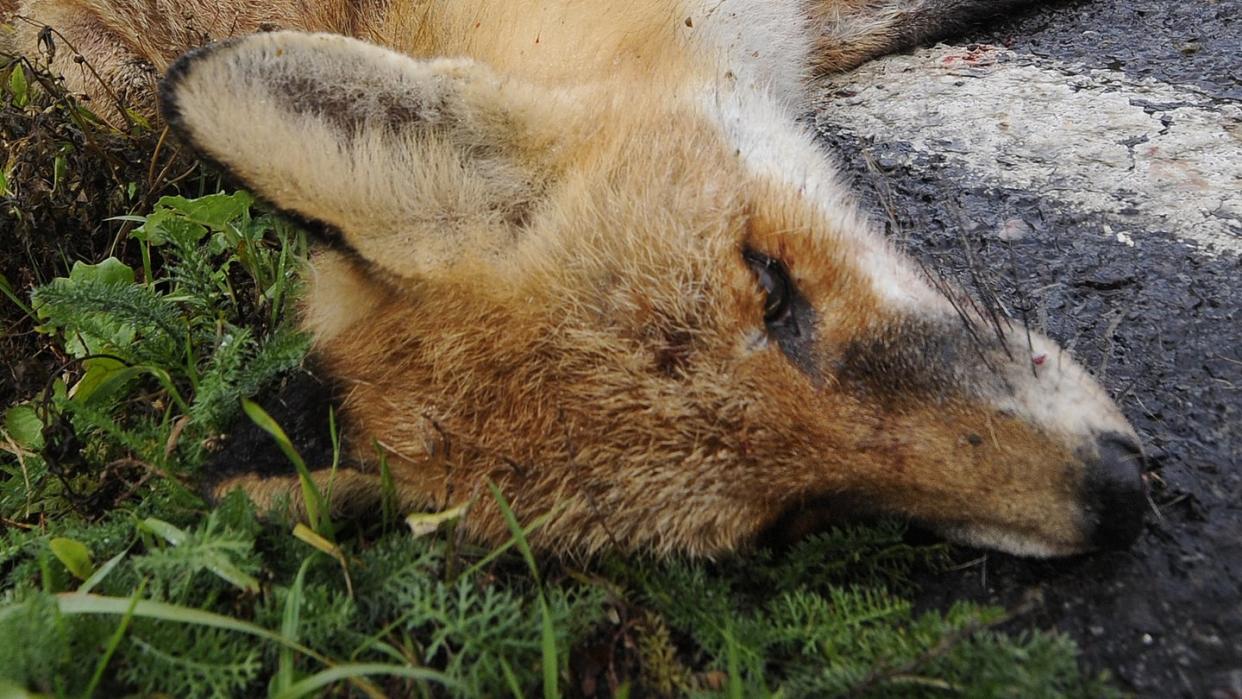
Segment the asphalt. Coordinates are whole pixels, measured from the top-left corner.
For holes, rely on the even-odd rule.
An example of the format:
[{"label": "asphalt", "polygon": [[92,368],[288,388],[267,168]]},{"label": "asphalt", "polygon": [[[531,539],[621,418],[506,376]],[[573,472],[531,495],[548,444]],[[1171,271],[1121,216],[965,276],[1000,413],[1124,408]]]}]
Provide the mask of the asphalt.
[{"label": "asphalt", "polygon": [[[885,59],[826,85],[809,121],[841,158],[868,207],[906,249],[971,287],[967,252],[1010,311],[1062,342],[1109,387],[1143,438],[1152,470],[1153,512],[1139,542],[1129,551],[1045,563],[980,552],[964,552],[959,570],[923,574],[923,605],[941,607],[963,597],[1012,607],[1034,591],[1044,600],[1040,608],[1014,622],[1013,628],[1058,628],[1079,642],[1088,672],[1109,671],[1118,685],[1143,697],[1242,698],[1242,222],[1242,2],[1231,0],[1064,2],[980,30],[942,47]],[[960,118],[961,102],[988,106],[968,121]],[[1108,145],[1117,143],[1132,157],[1111,157]],[[1026,90],[1008,106],[1004,96],[1019,87]]]},{"label": "asphalt", "polygon": [[1150,78],[1168,83],[1191,85],[1220,100],[1242,100],[1242,0],[1103,0],[1092,2],[1053,2],[1045,9],[980,31],[974,40],[1008,47],[1023,54],[1077,62],[1087,68],[1117,70],[1137,79]]}]

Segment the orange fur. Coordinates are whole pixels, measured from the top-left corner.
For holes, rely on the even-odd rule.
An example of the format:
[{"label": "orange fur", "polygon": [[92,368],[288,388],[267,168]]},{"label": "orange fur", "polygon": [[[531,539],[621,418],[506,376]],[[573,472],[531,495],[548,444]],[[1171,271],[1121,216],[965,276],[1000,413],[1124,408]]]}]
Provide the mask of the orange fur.
[{"label": "orange fur", "polygon": [[[909,516],[965,541],[1035,555],[1067,554],[1095,547],[1111,516],[1123,520],[1114,539],[1132,536],[1141,490],[1137,464],[1117,464],[1116,442],[1137,454],[1133,431],[1103,391],[1051,341],[1014,324],[993,329],[973,311],[960,312],[884,241],[857,210],[830,162],[789,116],[806,73],[849,65],[910,34],[894,24],[936,2],[551,2],[408,2],[317,6],[313,15],[285,3],[230,6],[215,15],[182,0],[197,19],[173,33],[148,3],[33,1],[32,11],[107,28],[123,48],[161,70],[199,34],[215,38],[275,23],[363,36],[401,53],[333,36],[278,32],[227,43],[180,59],[164,81],[164,114],[188,143],[279,207],[331,230],[337,247],[317,253],[302,317],[325,371],[341,385],[341,417],[354,446],[335,499],[338,506],[364,508],[379,495],[375,447],[384,452],[406,507],[443,508],[478,497],[489,478],[499,484],[522,519],[555,512],[534,539],[544,549],[585,554],[607,548],[712,555],[746,546],[766,531],[861,511]],[[217,492],[241,486],[264,505],[298,493],[291,478],[247,473],[218,484]],[[498,509],[482,497],[464,523],[475,539],[496,543],[507,533]]]}]

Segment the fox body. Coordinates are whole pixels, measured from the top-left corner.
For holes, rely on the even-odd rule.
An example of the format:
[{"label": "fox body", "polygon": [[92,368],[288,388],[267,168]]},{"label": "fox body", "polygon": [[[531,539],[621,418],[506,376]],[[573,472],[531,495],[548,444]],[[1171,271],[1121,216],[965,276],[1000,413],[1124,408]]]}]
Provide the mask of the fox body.
[{"label": "fox body", "polygon": [[[794,119],[809,80],[1020,3],[931,0],[638,0],[634,2],[440,0],[332,3],[201,3],[196,0],[32,0],[20,12],[56,28],[106,79],[100,86],[60,51],[67,78],[105,104],[117,95],[154,110],[153,75],[165,73],[159,92],[161,114],[187,144],[320,235],[301,319],[314,338],[318,389],[274,408],[292,422],[327,410],[305,396],[331,397],[348,440],[341,471],[314,474],[336,507],[359,509],[378,502],[381,457],[406,507],[437,508],[476,501],[463,526],[479,541],[501,541],[508,532],[485,484],[496,482],[522,519],[553,513],[533,541],[547,550],[587,553],[606,548],[713,555],[859,513],[904,515],[958,540],[1026,555],[1061,555],[1129,543],[1139,532],[1145,503],[1137,436],[1105,392],[1054,342],[1011,321],[988,319],[958,291],[934,284],[880,236],[850,198],[831,161]],[[241,439],[216,459],[213,493],[241,486],[260,504],[298,495],[297,478]],[[184,49],[224,39],[177,59]]]}]

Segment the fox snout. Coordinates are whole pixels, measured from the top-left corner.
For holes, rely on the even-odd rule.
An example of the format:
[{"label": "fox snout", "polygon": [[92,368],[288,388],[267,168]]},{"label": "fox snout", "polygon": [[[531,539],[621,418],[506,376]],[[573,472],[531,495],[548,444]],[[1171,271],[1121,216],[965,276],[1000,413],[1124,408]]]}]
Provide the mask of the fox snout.
[{"label": "fox snout", "polygon": [[1144,461],[1139,444],[1131,437],[1118,434],[1107,434],[1098,438],[1095,456],[1086,460],[1087,472],[1084,484],[1085,509],[1089,528],[1087,539],[1094,549],[1111,550],[1127,548],[1136,540],[1141,531],[1148,502],[1146,482],[1144,478]]}]

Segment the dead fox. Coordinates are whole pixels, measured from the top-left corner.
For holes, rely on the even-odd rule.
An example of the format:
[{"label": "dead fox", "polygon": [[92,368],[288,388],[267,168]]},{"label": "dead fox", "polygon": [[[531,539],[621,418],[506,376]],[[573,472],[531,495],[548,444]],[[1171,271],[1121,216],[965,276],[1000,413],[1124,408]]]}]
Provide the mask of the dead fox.
[{"label": "dead fox", "polygon": [[[995,0],[394,0],[250,3],[191,0],[30,0],[19,12],[30,51],[46,23],[104,79],[96,82],[63,47],[55,58],[73,84],[100,103],[154,109],[156,74],[161,114],[186,144],[319,235],[301,320],[316,342],[314,375],[271,410],[322,447],[329,399],[348,438],[340,472],[317,471],[317,483],[342,510],[373,507],[382,493],[378,463],[386,462],[404,507],[438,509],[474,500],[463,526],[479,542],[503,541],[508,529],[485,484],[496,482],[523,521],[552,512],[532,540],[546,550],[586,554],[605,548],[714,555],[858,514],[892,514],[919,522],[956,540],[1024,555],[1051,556],[1128,545],[1139,534],[1146,502],[1138,436],[1099,385],[1054,342],[1015,323],[986,317],[958,291],[939,288],[885,241],[856,206],[830,159],[794,119],[810,80],[1028,2]],[[284,456],[243,434],[215,460],[212,493],[243,487],[260,505],[300,494]]]}]

